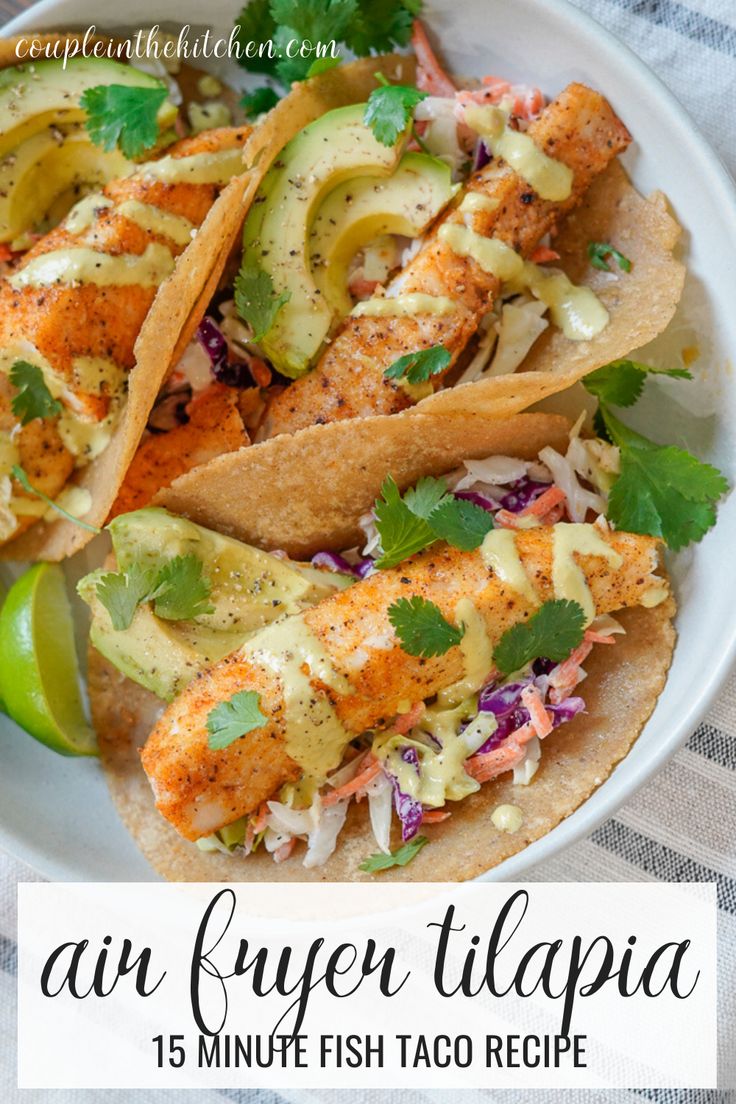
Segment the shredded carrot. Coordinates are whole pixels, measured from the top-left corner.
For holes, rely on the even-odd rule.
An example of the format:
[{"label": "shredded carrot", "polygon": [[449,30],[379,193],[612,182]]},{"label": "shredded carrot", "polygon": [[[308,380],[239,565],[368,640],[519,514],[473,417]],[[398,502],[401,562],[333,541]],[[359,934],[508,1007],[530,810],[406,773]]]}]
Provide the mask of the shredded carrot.
[{"label": "shredded carrot", "polygon": [[417,57],[418,65],[416,84],[418,89],[436,96],[445,97],[451,97],[455,95],[456,89],[455,85],[443,69],[433,51],[422,23],[418,20],[414,20],[412,32],[411,43]]},{"label": "shredded carrot", "polygon": [[[519,520],[523,515],[506,509],[500,509],[494,516],[494,523],[496,527],[516,529],[526,527]],[[543,524],[539,520],[539,525]]]},{"label": "shredded carrot", "polygon": [[341,786],[329,792],[321,798],[323,807],[328,807],[347,797],[354,795],[372,780],[381,770],[381,766],[378,760],[371,758],[367,766],[358,773],[353,779]]},{"label": "shredded carrot", "polygon": [[283,862],[289,858],[296,844],[296,839],[292,837],[273,852],[273,858],[274,862],[279,863]]},{"label": "shredded carrot", "polygon": [[565,492],[560,488],[554,485],[545,491],[521,511],[521,516],[526,517],[533,516],[541,518],[547,514],[555,507],[564,502],[566,498]]},{"label": "shredded carrot", "polygon": [[513,769],[524,757],[524,751],[510,736],[508,741],[501,746],[483,754],[477,755],[466,761],[465,766],[466,772],[478,782],[486,782],[509,770]]},{"label": "shredded carrot", "polygon": [[398,733],[405,734],[419,722],[423,715],[425,710],[425,706],[423,701],[419,701],[413,705],[409,711],[403,714],[399,714],[396,718],[393,726]]},{"label": "shredded carrot", "polygon": [[553,704],[559,704],[575,687],[581,679],[581,666],[592,650],[593,644],[585,639],[571,654],[569,658],[558,666],[550,675],[550,699]]},{"label": "shredded carrot", "polygon": [[263,831],[267,827],[266,820],[270,812],[267,802],[262,802],[256,815],[251,818],[254,834],[257,834]]},{"label": "shredded carrot", "polygon": [[256,833],[253,827],[252,819],[249,817],[247,821],[244,842],[244,848],[246,855],[251,854],[255,840]]},{"label": "shredded carrot", "polygon": [[248,367],[255,383],[261,388],[265,388],[270,385],[272,378],[272,374],[271,370],[262,359],[254,356],[248,357]]},{"label": "shredded carrot", "polygon": [[546,709],[539,689],[531,683],[521,693],[521,701],[530,714],[530,722],[534,728],[537,736],[541,739],[545,737],[551,732],[553,727],[552,716]]},{"label": "shredded carrot", "polygon": [[584,637],[584,641],[592,644],[596,644],[612,645],[616,643],[615,636],[612,634],[605,634],[596,632],[589,629],[585,631]]},{"label": "shredded carrot", "polygon": [[447,811],[437,810],[435,811],[424,811],[422,817],[422,823],[430,824],[441,822],[449,818],[452,814]]},{"label": "shredded carrot", "polygon": [[13,256],[13,253],[7,243],[0,243],[0,262],[6,262],[12,260]]},{"label": "shredded carrot", "polygon": [[544,245],[539,245],[530,256],[531,263],[542,264],[555,261],[560,260],[560,254],[554,250]]}]

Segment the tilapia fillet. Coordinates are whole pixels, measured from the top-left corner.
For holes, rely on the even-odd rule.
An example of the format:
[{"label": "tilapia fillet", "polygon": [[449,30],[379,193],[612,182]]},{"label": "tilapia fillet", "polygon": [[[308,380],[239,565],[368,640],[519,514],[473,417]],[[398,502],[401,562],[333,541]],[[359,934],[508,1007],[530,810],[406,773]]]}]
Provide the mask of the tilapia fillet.
[{"label": "tilapia fillet", "polygon": [[[451,314],[389,317],[350,316],[325,350],[314,370],[295,382],[274,399],[261,428],[258,440],[339,419],[394,413],[412,404],[408,393],[394,381],[384,379],[383,372],[397,357],[441,343],[451,353],[453,364],[467,344],[501,288],[498,280],[470,257],[459,256],[438,234],[442,224],[466,226],[467,213],[453,207],[434,227],[416,256],[386,289],[387,296],[416,293],[452,299],[456,307]],[[504,163],[493,162],[472,177],[465,190],[499,202],[495,210],[475,210],[471,229],[484,236],[498,238],[526,259],[563,216],[579,205],[592,182],[631,141],[629,133],[602,95],[581,84],[571,84],[542,113],[527,131],[542,151],[567,165],[574,172],[570,197],[558,203],[541,199],[525,181]]]},{"label": "tilapia fillet", "polygon": [[[419,595],[434,602],[453,624],[459,599],[470,599],[483,619],[492,647],[510,626],[528,617],[536,607],[485,564],[480,551],[464,552],[442,545],[415,556],[393,569],[382,570],[283,623],[285,627],[301,621],[328,659],[333,678],[304,664],[315,699],[328,698],[349,739],[368,730],[388,728],[399,711],[399,703],[425,700],[463,677],[463,656],[456,645],[441,656],[422,660],[403,651],[388,617],[389,608],[398,598]],[[197,839],[255,809],[284,783],[299,778],[303,770],[287,750],[286,705],[283,680],[272,665],[257,660],[260,635],[200,676],[167,709],[142,750],[142,762],[154,790],[158,809],[186,839]],[[650,537],[610,532],[603,535],[610,548],[620,554],[620,566],[612,566],[603,556],[577,556],[598,614],[654,601],[664,596],[663,581],[652,573],[658,562],[658,543]],[[257,691],[267,723],[220,750],[209,749],[207,719],[212,708],[244,690]],[[520,559],[542,602],[554,596],[552,573],[555,526],[518,532],[516,544]],[[343,688],[335,691],[335,679]]]}]

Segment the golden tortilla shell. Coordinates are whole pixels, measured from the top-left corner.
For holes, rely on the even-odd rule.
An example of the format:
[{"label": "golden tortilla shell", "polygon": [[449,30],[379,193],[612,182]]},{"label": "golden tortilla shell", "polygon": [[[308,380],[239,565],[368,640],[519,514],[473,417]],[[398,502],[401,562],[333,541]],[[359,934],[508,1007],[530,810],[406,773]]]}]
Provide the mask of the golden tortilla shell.
[{"label": "golden tortilla shell", "polygon": [[360,540],[359,518],[371,509],[389,471],[402,489],[414,483],[421,475],[447,473],[465,460],[497,453],[533,459],[546,444],[565,451],[569,424],[563,416],[544,414],[521,414],[509,420],[473,416],[429,416],[410,410],[397,414],[315,426],[219,457],[185,475],[157,495],[154,501],[201,524],[270,550],[282,549],[295,558],[306,557],[323,548],[349,548]]}]

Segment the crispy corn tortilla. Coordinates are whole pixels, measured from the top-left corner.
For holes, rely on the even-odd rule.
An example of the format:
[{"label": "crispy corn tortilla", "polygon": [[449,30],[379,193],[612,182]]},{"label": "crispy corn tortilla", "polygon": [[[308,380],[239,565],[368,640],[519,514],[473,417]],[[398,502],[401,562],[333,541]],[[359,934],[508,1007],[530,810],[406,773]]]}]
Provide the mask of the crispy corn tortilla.
[{"label": "crispy corn tortilla", "polygon": [[462,461],[498,453],[533,459],[546,443],[565,451],[569,422],[559,415],[521,414],[509,420],[474,416],[434,416],[410,410],[401,413],[316,426],[219,457],[187,473],[157,495],[155,502],[206,526],[270,550],[283,549],[295,558],[306,557],[325,547],[348,548],[360,541],[359,518],[371,509],[389,471],[403,490],[425,474],[442,474],[458,466]]},{"label": "crispy corn tortilla", "polygon": [[[406,868],[382,872],[381,879],[420,881],[460,881],[475,877],[520,851],[575,811],[602,783],[630,749],[653,710],[666,678],[674,645],[673,600],[653,609],[633,608],[616,615],[628,632],[612,647],[595,649],[585,666],[588,674],[582,690],[587,711],[556,730],[544,742],[540,766],[530,786],[513,786],[510,774],[482,786],[482,790],[458,803],[449,803],[452,816],[446,822],[421,828],[430,842]],[[94,726],[99,734],[101,757],[112,798],[122,819],[148,861],[161,876],[176,881],[356,881],[371,877],[358,871],[359,864],[376,850],[369,826],[366,804],[352,805],[335,853],[322,868],[304,869],[297,853],[290,861],[278,865],[263,851],[244,859],[203,852],[181,838],[155,808],[152,791],[140,764],[139,751],[164,706],[154,695],[124,677],[94,649],[90,649],[88,681]],[[494,809],[503,803],[519,806],[524,817],[521,829],[512,835],[497,830],[490,819]],[[391,846],[401,843],[397,832]]]},{"label": "crispy corn tortilla", "polygon": [[[404,486],[424,475],[446,473],[463,459],[503,452],[531,458],[546,444],[563,448],[569,423],[557,415],[523,414],[507,421],[469,415],[432,417],[408,412],[404,415],[316,427],[297,438],[279,438],[279,450],[255,446],[246,453],[254,459],[248,481],[232,484],[231,495],[246,494],[253,514],[250,528],[237,534],[266,548],[285,547],[294,555],[303,555],[315,548],[344,548],[388,471]],[[591,794],[629,750],[652,711],[665,682],[674,643],[673,600],[657,608],[625,610],[619,617],[627,632],[613,647],[593,649],[583,690],[588,711],[553,733],[545,743],[541,766],[530,787],[514,787],[504,777],[482,787],[481,792],[453,806],[449,821],[425,828],[427,836],[439,845],[425,848],[407,868],[380,876],[414,880],[463,880],[489,869],[552,829]],[[364,805],[353,806],[335,855],[318,870],[305,870],[297,858],[277,866],[267,854],[257,854],[245,861],[199,850],[182,839],[158,813],[137,753],[164,706],[154,695],[126,679],[92,648],[89,657],[89,696],[111,794],[123,820],[155,870],[171,880],[354,880],[364,878],[357,865],[374,850]],[[524,826],[514,835],[500,833],[489,819],[494,808],[505,802],[521,807]],[[219,504],[226,517],[228,498]]]},{"label": "crispy corn tortilla", "polygon": [[[394,79],[412,80],[415,64],[411,58],[388,55],[362,60],[319,75],[296,86],[250,135],[244,147],[244,173],[230,182],[213,205],[196,236],[178,258],[172,275],[162,283],[135,344],[135,366],[128,376],[128,397],[119,423],[106,450],[72,482],[90,492],[93,506],[83,520],[92,525],[103,526],[144,430],[158,392],[192,336],[213,295],[241,229],[244,213],[269,165],[281,146],[311,121],[332,108],[364,100],[377,83],[374,73],[381,72]],[[93,534],[79,526],[61,519],[39,522],[0,550],[0,560],[61,560],[87,545]],[[2,43],[10,64],[15,64],[15,39]],[[39,36],[43,42],[74,36]]]}]

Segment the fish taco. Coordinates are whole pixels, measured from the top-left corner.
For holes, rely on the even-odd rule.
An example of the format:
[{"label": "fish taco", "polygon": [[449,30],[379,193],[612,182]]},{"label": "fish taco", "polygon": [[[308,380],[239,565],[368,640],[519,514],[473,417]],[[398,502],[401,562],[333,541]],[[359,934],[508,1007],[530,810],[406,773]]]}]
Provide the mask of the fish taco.
[{"label": "fish taco", "polygon": [[[312,428],[321,461],[310,471],[280,462],[292,439],[284,436],[248,451],[263,451],[284,480],[271,518],[289,501],[288,527],[259,520],[258,543],[249,545],[156,506],[121,515],[111,525],[116,560],[83,579],[78,590],[93,611],[88,691],[113,800],[147,858],[164,876],[182,880],[355,879],[377,874],[426,880],[472,878],[542,836],[582,803],[625,755],[651,713],[665,680],[674,642],[672,601],[657,539],[612,529],[604,517],[616,448],[553,414],[522,414],[508,420],[407,413],[376,418],[364,443],[355,443],[354,422]],[[335,488],[339,505],[324,511]]]}]

